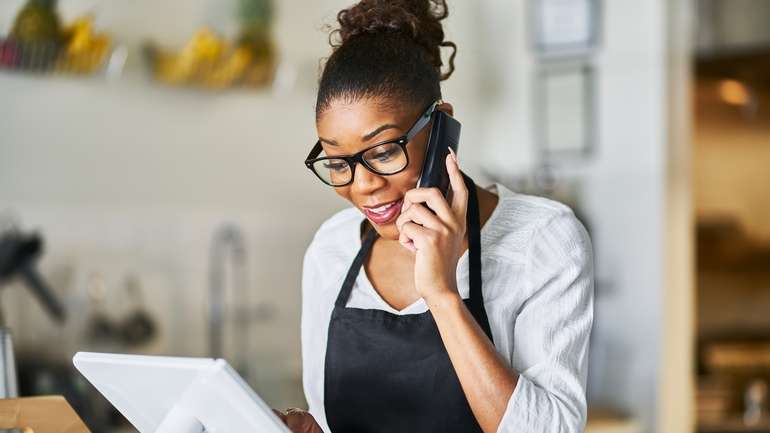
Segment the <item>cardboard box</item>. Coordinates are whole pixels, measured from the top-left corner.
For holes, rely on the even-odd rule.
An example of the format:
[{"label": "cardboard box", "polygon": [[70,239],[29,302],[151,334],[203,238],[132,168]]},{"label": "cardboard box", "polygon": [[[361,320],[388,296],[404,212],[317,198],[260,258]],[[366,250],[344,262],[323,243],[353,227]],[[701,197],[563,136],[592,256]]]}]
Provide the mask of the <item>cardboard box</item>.
[{"label": "cardboard box", "polygon": [[35,397],[8,399],[0,399],[0,429],[19,429],[23,433],[31,432],[38,433],[91,433],[87,427],[66,400],[61,396],[43,396]]}]

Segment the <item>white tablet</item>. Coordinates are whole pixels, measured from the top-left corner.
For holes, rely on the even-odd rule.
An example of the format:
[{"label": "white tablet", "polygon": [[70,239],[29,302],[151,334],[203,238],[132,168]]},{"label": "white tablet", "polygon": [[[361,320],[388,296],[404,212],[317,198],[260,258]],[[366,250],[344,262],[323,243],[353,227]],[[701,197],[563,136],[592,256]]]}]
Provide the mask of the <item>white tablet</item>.
[{"label": "white tablet", "polygon": [[148,356],[79,352],[73,357],[73,363],[78,370],[141,433],[291,433],[271,409],[223,359]]}]

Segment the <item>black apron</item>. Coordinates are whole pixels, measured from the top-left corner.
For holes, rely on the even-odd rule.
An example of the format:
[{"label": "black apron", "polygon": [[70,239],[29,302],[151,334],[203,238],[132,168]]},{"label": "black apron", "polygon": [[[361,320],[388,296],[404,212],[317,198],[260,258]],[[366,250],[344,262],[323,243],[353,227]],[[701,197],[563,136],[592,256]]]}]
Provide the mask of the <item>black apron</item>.
[{"label": "black apron", "polygon": [[[419,314],[399,315],[376,309],[345,308],[352,288],[365,258],[378,234],[375,229],[370,229],[364,239],[361,247],[350,268],[337,298],[329,324],[325,366],[324,401],[327,421],[332,433],[466,433],[482,431],[471,410],[430,311]],[[467,218],[470,282],[469,298],[463,301],[487,336],[492,339],[482,295],[480,228],[478,201],[474,182],[463,174],[469,193]]]}]

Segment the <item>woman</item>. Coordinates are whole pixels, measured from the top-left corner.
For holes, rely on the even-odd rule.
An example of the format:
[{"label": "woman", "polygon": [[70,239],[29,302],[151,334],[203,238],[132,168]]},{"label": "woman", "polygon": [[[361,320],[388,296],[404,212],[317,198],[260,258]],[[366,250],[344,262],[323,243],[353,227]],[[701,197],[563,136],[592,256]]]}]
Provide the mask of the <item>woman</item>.
[{"label": "woman", "polygon": [[[431,125],[419,121],[437,109],[452,115],[453,105],[442,102],[439,82],[452,74],[455,44],[445,41],[441,21],[447,14],[445,0],[363,0],[338,14],[338,42],[321,75],[316,108],[316,123],[319,140],[306,162],[319,179],[353,204],[321,224],[304,257],[302,327],[303,379],[309,412],[296,409],[278,413],[293,432],[579,432],[584,428],[588,341],[592,322],[593,278],[590,241],[584,229],[567,207],[546,199],[517,194],[498,184],[484,190],[461,172],[454,153],[445,158],[452,188],[447,200],[436,188],[417,188]],[[441,75],[440,47],[453,47],[447,74]],[[473,151],[473,143],[463,142],[463,152]]]}]

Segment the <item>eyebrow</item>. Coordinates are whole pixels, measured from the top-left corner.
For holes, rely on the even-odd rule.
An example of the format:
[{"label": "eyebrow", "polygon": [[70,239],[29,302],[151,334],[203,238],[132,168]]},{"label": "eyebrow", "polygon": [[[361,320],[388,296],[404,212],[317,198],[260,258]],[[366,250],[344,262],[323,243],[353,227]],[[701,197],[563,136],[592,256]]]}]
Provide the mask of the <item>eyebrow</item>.
[{"label": "eyebrow", "polygon": [[[367,134],[362,137],[362,143],[370,140],[382,132],[388,129],[398,129],[400,126],[393,124],[386,124],[377,128],[373,131]],[[319,137],[319,141],[327,143],[334,146],[340,145],[335,140],[327,139]]]}]

